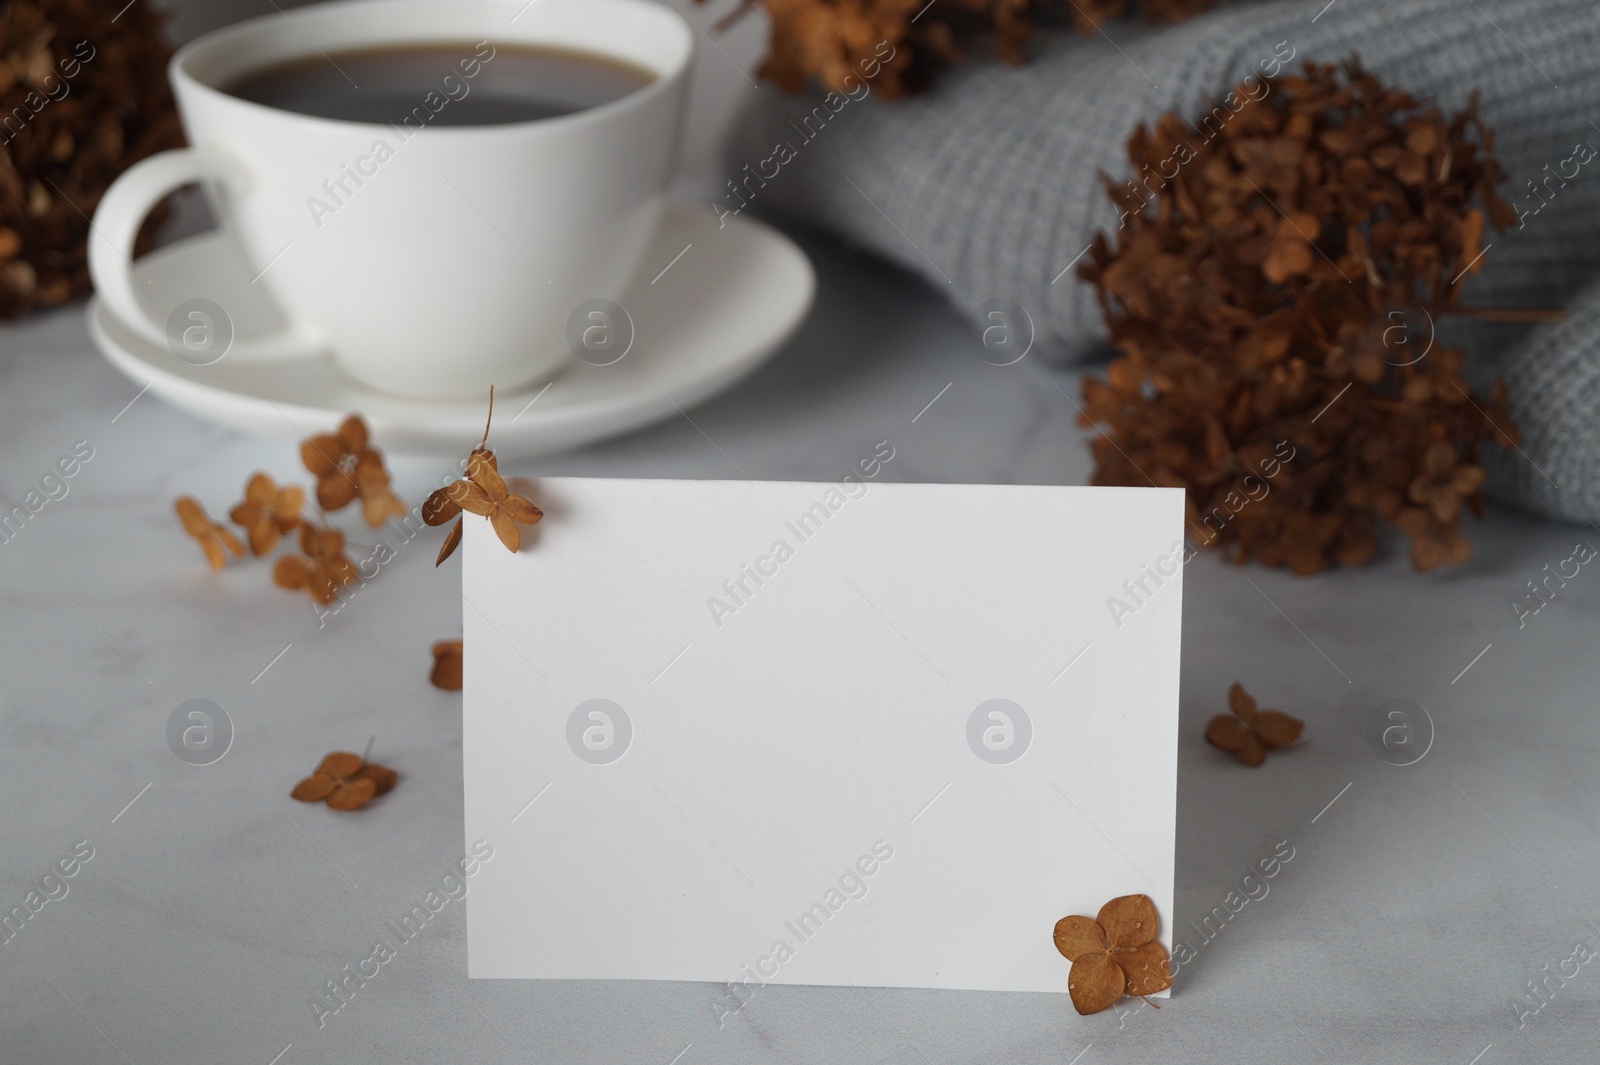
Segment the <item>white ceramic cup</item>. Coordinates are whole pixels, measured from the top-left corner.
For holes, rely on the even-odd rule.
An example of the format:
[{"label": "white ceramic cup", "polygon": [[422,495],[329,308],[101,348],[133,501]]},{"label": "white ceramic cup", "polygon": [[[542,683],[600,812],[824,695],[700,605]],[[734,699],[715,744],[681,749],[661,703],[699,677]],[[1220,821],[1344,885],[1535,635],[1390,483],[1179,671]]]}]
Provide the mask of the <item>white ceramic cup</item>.
[{"label": "white ceramic cup", "polygon": [[[686,22],[667,5],[638,0],[345,0],[266,16],[199,38],[174,55],[169,73],[191,147],[157,154],[130,169],[108,190],[95,215],[89,265],[101,301],[130,328],[166,347],[172,323],[157,320],[138,295],[145,283],[131,259],[135,235],[152,205],[179,186],[199,181],[226,232],[288,323],[274,335],[234,340],[228,358],[264,360],[326,352],[355,380],[384,391],[427,399],[484,395],[491,383],[508,390],[552,375],[574,356],[566,340],[568,319],[583,302],[620,297],[658,225],[677,145],[694,36]],[[257,105],[221,91],[247,73],[324,53],[402,44],[481,42],[493,47],[544,45],[621,60],[656,75],[645,87],[610,103],[556,118],[498,125],[437,127],[416,120],[405,127],[330,120]],[[439,71],[461,85],[469,67]],[[475,44],[466,43],[461,60],[474,60]],[[425,115],[435,103],[418,99]]]}]

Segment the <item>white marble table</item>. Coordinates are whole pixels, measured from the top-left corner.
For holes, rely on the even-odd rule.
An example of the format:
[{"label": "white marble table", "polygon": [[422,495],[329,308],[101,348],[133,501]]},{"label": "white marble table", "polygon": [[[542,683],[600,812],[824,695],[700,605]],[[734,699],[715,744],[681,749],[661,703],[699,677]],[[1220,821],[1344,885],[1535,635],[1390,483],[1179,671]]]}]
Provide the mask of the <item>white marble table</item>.
[{"label": "white marble table", "polygon": [[[711,985],[467,981],[463,908],[454,902],[319,1030],[309,998],[369,950],[385,919],[409,907],[462,852],[459,698],[425,684],[430,642],[459,632],[458,560],[433,570],[434,539],[408,547],[321,629],[307,601],[270,587],[260,565],[211,574],[172,516],[171,498],[189,491],[221,511],[253,468],[296,475],[293,450],[197,421],[144,396],[91,351],[79,306],[0,329],[0,494],[17,500],[81,440],[94,454],[0,554],[0,910],[22,905],[33,884],[84,839],[94,854],[0,951],[0,1063],[597,1062],[1083,1062],[1470,1062],[1594,1060],[1600,971],[1552,978],[1580,941],[1600,948],[1597,616],[1600,580],[1586,569],[1520,630],[1511,604],[1528,580],[1597,533],[1498,513],[1471,530],[1478,553],[1461,569],[1417,576],[1400,557],[1307,580],[1200,556],[1187,570],[1175,930],[1196,953],[1164,1006],[1080,1019],[1062,997],[769,987],[719,1030]],[[820,271],[819,301],[799,337],[751,379],[685,418],[585,451],[520,465],[522,474],[718,477],[829,479],[884,437],[898,449],[884,476],[900,480],[1083,483],[1089,466],[1071,403],[1077,379],[1033,364],[996,369],[977,360],[955,315],[919,283],[824,243],[807,241]],[[1309,743],[1248,771],[1205,745],[1201,731],[1234,679],[1305,718]],[[285,796],[325,749],[362,746],[369,734],[404,782],[368,812],[345,818]],[[1367,713],[1386,698],[1409,698],[1429,709],[1438,733],[1426,757],[1410,767],[1387,765],[1365,739]],[[236,724],[234,747],[214,766],[188,766],[169,751],[164,730],[173,708],[192,697],[216,700]],[[1263,896],[1229,914],[1229,893],[1274,848],[1294,855]],[[412,461],[397,468],[401,494],[420,494],[432,465]],[[1520,1019],[1511,1003],[1542,979],[1551,1001]]]}]

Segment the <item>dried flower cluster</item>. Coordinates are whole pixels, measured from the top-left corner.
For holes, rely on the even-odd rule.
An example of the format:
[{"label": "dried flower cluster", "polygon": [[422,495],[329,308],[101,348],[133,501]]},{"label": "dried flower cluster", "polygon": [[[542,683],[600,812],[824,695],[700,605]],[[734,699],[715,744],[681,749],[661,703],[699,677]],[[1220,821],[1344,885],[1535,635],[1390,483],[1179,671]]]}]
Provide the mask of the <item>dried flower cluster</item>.
[{"label": "dried flower cluster", "polygon": [[[59,303],[88,290],[87,251],[90,218],[109,184],[128,167],[146,156],[182,144],[182,135],[165,73],[169,50],[162,37],[160,7],[147,3],[136,3],[120,12],[85,0],[8,0],[0,6],[0,319]],[[159,208],[138,247],[141,252],[166,211]]]},{"label": "dried flower cluster", "polygon": [[1263,763],[1268,749],[1277,749],[1293,743],[1300,735],[1305,725],[1302,721],[1278,710],[1258,708],[1255,700],[1236,681],[1229,689],[1228,698],[1232,715],[1217,715],[1209,721],[1205,731],[1206,739],[1211,745],[1234,754],[1244,764],[1256,768]]},{"label": "dried flower cluster", "polygon": [[291,797],[302,802],[324,801],[330,808],[340,811],[353,811],[367,804],[370,800],[391,790],[398,780],[398,774],[389,767],[367,761],[364,757],[350,752],[334,751],[325,756],[313,774],[301,780],[291,792]]},{"label": "dried flower cluster", "polygon": [[1482,267],[1485,223],[1502,228],[1515,214],[1493,191],[1502,176],[1474,103],[1452,118],[1375,78],[1352,60],[1242,87],[1196,128],[1172,114],[1134,132],[1127,145],[1136,180],[1106,186],[1124,221],[1116,235],[1099,234],[1079,275],[1094,285],[1118,354],[1104,380],[1084,379],[1085,419],[1103,434],[1093,442],[1097,484],[1186,487],[1190,533],[1198,546],[1220,546],[1233,561],[1255,560],[1302,574],[1372,558],[1380,517],[1411,537],[1411,560],[1419,570],[1468,558],[1471,549],[1459,528],[1463,508],[1483,514],[1477,443],[1487,437],[1506,447],[1516,441],[1501,384],[1487,397],[1472,397],[1461,373],[1463,353],[1433,344],[1433,321],[1456,311],[1462,279]]},{"label": "dried flower cluster", "polygon": [[[257,472],[248,479],[242,500],[229,511],[230,520],[244,530],[251,553],[259,558],[273,550],[285,534],[297,529],[299,553],[279,557],[272,570],[273,583],[288,590],[305,590],[314,601],[325,606],[335,599],[340,589],[358,581],[358,570],[344,553],[344,534],[338,529],[319,527],[304,516],[305,489],[297,485],[279,486],[267,473]],[[301,457],[308,470],[317,477],[316,496],[323,511],[337,510],[360,498],[366,523],[375,528],[391,515],[404,515],[406,508],[390,487],[390,477],[380,452],[368,445],[368,429],[358,414],[347,417],[336,433],[313,437],[301,442]],[[185,495],[174,504],[185,531],[199,542],[212,568],[225,566],[229,553],[238,558],[245,548],[230,530],[209,518],[199,503]]]},{"label": "dried flower cluster", "polygon": [[1084,916],[1064,916],[1054,927],[1053,938],[1058,951],[1072,963],[1068,983],[1070,996],[1077,1011],[1084,1016],[1102,1011],[1126,995],[1147,996],[1171,987],[1170,959],[1165,948],[1156,940],[1158,917],[1151,898],[1139,894],[1113,898],[1101,908],[1095,920]]},{"label": "dried flower cluster", "polygon": [[765,9],[771,24],[769,48],[759,76],[795,93],[814,81],[824,89],[845,93],[864,76],[878,93],[890,100],[926,87],[941,67],[963,61],[973,44],[990,43],[998,57],[1017,65],[1025,60],[1024,46],[1037,20],[1068,18],[1085,34],[1097,33],[1100,24],[1136,9],[1148,21],[1176,21],[1215,6],[1216,0],[942,0],[933,5],[924,0],[743,0],[738,8],[718,25],[724,25],[758,5]]},{"label": "dried flower cluster", "polygon": [[390,477],[384,466],[381,453],[369,446],[367,426],[358,415],[349,415],[334,434],[319,434],[303,441],[300,450],[302,463],[317,479],[316,494],[319,505],[326,511],[337,511],[358,498],[362,501],[364,521],[375,529],[388,517],[405,515],[407,509],[390,487]]}]

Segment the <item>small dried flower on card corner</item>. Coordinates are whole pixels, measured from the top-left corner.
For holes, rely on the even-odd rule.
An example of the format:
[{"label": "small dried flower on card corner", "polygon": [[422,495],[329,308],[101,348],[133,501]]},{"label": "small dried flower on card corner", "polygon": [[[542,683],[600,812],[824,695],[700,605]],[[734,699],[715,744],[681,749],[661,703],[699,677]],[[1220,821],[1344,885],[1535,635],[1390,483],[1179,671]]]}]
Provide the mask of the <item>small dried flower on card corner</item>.
[{"label": "small dried flower on card corner", "polygon": [[457,520],[441,549],[436,565],[447,559],[461,542],[463,511],[488,518],[501,542],[512,552],[518,551],[521,543],[519,525],[534,525],[542,519],[543,512],[528,499],[510,492],[498,471],[497,458],[491,449],[481,446],[472,452],[467,462],[466,477],[437,490],[428,497],[422,508],[423,520],[430,525],[441,525],[456,516]]},{"label": "small dried flower on card corner", "polygon": [[1117,897],[1103,905],[1095,919],[1076,915],[1061,918],[1054,927],[1053,938],[1058,951],[1072,963],[1068,979],[1068,991],[1079,1014],[1087,1015],[1103,1011],[1125,995],[1147,996],[1171,987],[1170,959],[1165,948],[1157,941],[1158,917],[1152,900],[1144,894]]}]

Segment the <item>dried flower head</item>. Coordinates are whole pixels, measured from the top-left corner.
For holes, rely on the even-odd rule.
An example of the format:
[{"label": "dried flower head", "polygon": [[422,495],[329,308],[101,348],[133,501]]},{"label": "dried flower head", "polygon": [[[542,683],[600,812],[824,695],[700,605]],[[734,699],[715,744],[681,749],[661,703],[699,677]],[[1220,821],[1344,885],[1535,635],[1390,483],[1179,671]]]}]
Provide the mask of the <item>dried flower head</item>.
[{"label": "dried flower head", "polygon": [[291,792],[291,797],[302,802],[325,801],[330,808],[342,811],[352,811],[365,805],[373,798],[392,790],[399,776],[392,768],[363,760],[362,756],[350,752],[334,751],[325,756],[313,774],[301,780]]},{"label": "dried flower head", "polygon": [[[135,4],[119,13],[103,5],[59,0],[8,0],[0,6],[0,111],[5,136],[0,137],[0,318],[10,318],[37,308],[57,305],[90,289],[86,251],[91,231],[90,217],[113,180],[143,158],[184,143],[165,70],[171,51],[162,31],[166,16],[159,5]],[[135,245],[135,257],[148,250],[170,208],[158,205]]]},{"label": "dried flower head", "polygon": [[404,505],[390,488],[390,477],[384,466],[381,453],[369,444],[369,429],[359,414],[350,414],[333,434],[318,434],[301,442],[301,459],[307,470],[317,477],[316,498],[324,511],[336,511],[360,497],[363,502],[363,516],[368,525],[375,528],[391,515],[405,514]]},{"label": "dried flower head", "polygon": [[463,688],[463,640],[455,639],[436,642],[431,649],[434,662],[430,677],[430,683],[443,690],[458,691]]},{"label": "dried flower head", "polygon": [[1057,949],[1072,963],[1068,981],[1070,996],[1079,1014],[1087,1015],[1103,1011],[1125,995],[1146,996],[1171,987],[1169,954],[1156,939],[1158,917],[1152,900],[1144,894],[1113,898],[1100,909],[1096,919],[1076,915],[1064,917],[1055,924],[1053,936]]},{"label": "dried flower head", "polygon": [[464,518],[458,516],[464,511],[489,518],[497,535],[509,551],[516,552],[520,547],[519,525],[534,525],[542,519],[542,511],[524,497],[510,493],[498,471],[497,460],[493,452],[485,446],[492,418],[493,392],[491,387],[489,409],[483,439],[466,461],[466,477],[433,492],[424,502],[420,513],[426,525],[437,526],[457,518],[436,559],[436,567],[452,554],[461,541]]},{"label": "dried flower head", "polygon": [[287,555],[279,559],[273,569],[272,579],[279,587],[289,590],[305,589],[314,601],[322,605],[332,602],[339,589],[355,582],[358,578],[356,567],[343,553],[344,533],[332,528],[319,528],[307,522],[300,527],[299,546],[304,555]]},{"label": "dried flower head", "polygon": [[245,488],[244,499],[232,508],[229,519],[246,529],[250,551],[257,556],[265,554],[275,546],[282,534],[300,526],[306,491],[300,486],[279,487],[267,474],[258,472],[249,479]]},{"label": "dried flower head", "polygon": [[1459,526],[1462,508],[1483,513],[1478,442],[1515,443],[1502,385],[1474,398],[1461,372],[1463,354],[1433,343],[1433,321],[1455,311],[1463,278],[1481,268],[1484,226],[1504,227],[1515,213],[1494,191],[1502,176],[1474,102],[1452,117],[1378,81],[1354,62],[1306,66],[1304,74],[1242,85],[1195,127],[1172,114],[1133,133],[1127,149],[1137,180],[1106,185],[1124,220],[1118,233],[1098,235],[1080,275],[1093,284],[1119,355],[1103,380],[1084,379],[1085,419],[1103,434],[1093,444],[1096,484],[1181,486],[1188,490],[1188,522],[1195,544],[1304,574],[1373,557],[1379,519],[1398,525],[1413,541],[1412,559],[1419,568],[1469,557]]},{"label": "dried flower head", "polygon": [[1236,681],[1229,689],[1228,698],[1233,716],[1217,715],[1210,720],[1205,731],[1206,739],[1211,745],[1234,754],[1246,765],[1256,768],[1264,762],[1267,750],[1280,748],[1292,743],[1300,736],[1304,726],[1302,721],[1278,710],[1258,708],[1255,700]]},{"label": "dried flower head", "polygon": [[227,562],[226,552],[238,557],[244,553],[244,546],[234,534],[223,525],[211,520],[197,500],[189,496],[182,496],[175,499],[174,508],[186,532],[199,542],[211,567],[220,570]]},{"label": "dried flower head", "polygon": [[[769,49],[758,73],[788,91],[796,93],[814,81],[824,89],[845,94],[865,80],[881,96],[891,100],[926,87],[941,68],[965,60],[968,46],[986,43],[1004,61],[1015,64],[1025,61],[1024,44],[1032,32],[1035,14],[1069,13],[1081,33],[1096,34],[1101,23],[1135,8],[1149,21],[1176,21],[1214,6],[1217,0],[1078,0],[1069,7],[1052,0],[945,0],[933,5],[924,0],[759,0],[771,24]],[[718,25],[723,26],[757,6],[757,0],[746,0]]]}]

